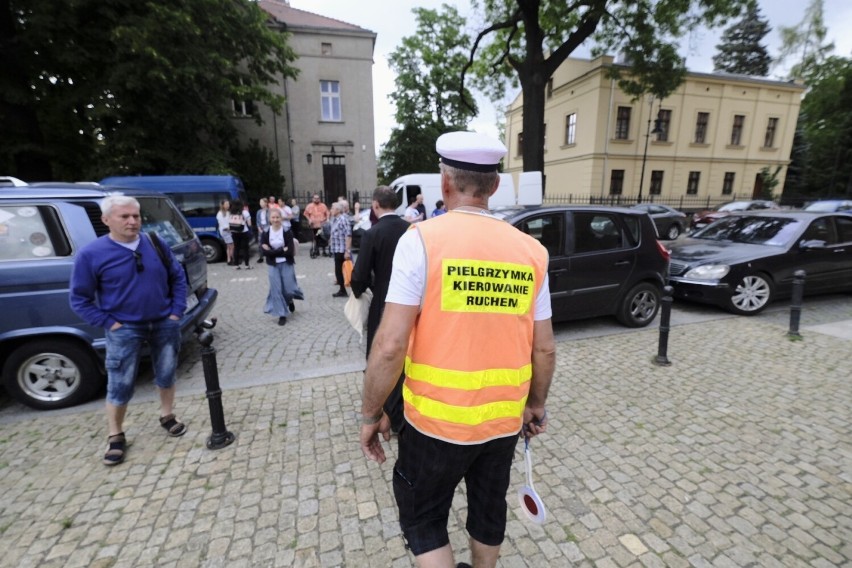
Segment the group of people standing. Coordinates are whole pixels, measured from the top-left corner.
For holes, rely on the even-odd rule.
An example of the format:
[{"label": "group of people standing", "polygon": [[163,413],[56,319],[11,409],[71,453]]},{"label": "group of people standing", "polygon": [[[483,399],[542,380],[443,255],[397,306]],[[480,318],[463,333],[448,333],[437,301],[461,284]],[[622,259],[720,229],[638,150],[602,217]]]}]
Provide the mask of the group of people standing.
[{"label": "group of people standing", "polygon": [[[441,158],[441,191],[449,212],[413,225],[395,215],[396,195],[386,186],[374,190],[371,208],[378,220],[365,234],[352,280],[354,296],[372,288],[374,298],[369,311],[367,355],[361,410],[360,447],[367,458],[380,464],[387,460],[381,439],[389,442],[392,430],[398,434],[398,453],[391,480],[403,536],[419,566],[471,567],[455,561],[446,526],[456,487],[464,480],[467,490],[467,522],[473,566],[495,567],[505,534],[510,471],[519,435],[528,438],[545,432],[548,424],[545,403],[555,367],[555,345],[552,331],[547,251],[539,242],[489,213],[488,200],[500,184],[496,169],[507,149],[500,142],[469,131],[441,135],[435,146]],[[180,340],[179,320],[185,309],[186,279],[167,244],[140,235],[141,219],[138,201],[130,197],[112,196],[104,200],[101,217],[111,232],[80,251],[71,280],[71,307],[91,325],[107,329],[106,342],[108,445],[103,461],[111,467],[123,462],[128,444],[122,427],[143,342],[150,344],[160,398],[160,425],[170,437],[182,436],[188,429],[174,414],[174,379]],[[260,253],[268,268],[270,291],[265,310],[278,316],[282,326],[301,294],[295,276],[292,212],[267,203],[258,217]],[[247,259],[244,235],[250,234],[251,220],[239,202],[222,206],[236,261]],[[351,257],[351,232],[347,206],[336,202],[331,209],[332,224],[331,247],[336,261]],[[500,298],[476,295],[473,281],[512,289]]]},{"label": "group of people standing", "polygon": [[286,325],[287,317],[295,311],[295,299],[303,300],[305,296],[298,285],[295,273],[295,248],[298,241],[298,230],[300,209],[294,198],[288,206],[283,199],[278,200],[273,196],[260,199],[253,226],[251,215],[239,200],[223,200],[220,204],[220,210],[217,214],[219,232],[226,245],[228,265],[234,265],[237,270],[241,269],[240,263],[244,261],[246,270],[254,269],[250,262],[249,246],[255,229],[259,256],[257,263],[266,263],[268,269],[269,289],[264,311],[278,317],[278,325]]}]

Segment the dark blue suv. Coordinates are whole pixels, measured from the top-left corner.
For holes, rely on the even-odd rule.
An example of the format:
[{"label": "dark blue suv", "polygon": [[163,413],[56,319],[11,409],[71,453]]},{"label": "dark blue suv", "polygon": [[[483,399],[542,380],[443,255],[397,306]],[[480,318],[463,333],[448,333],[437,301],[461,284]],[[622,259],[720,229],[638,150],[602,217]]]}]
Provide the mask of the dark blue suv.
[{"label": "dark blue suv", "polygon": [[[55,409],[82,403],[100,393],[105,383],[103,366],[104,330],[87,325],[69,307],[69,281],[75,257],[83,247],[108,231],[101,219],[100,204],[104,197],[116,191],[94,184],[42,183],[25,186],[0,188],[0,366],[3,384],[10,395],[22,403],[37,409]],[[185,270],[188,283],[187,309],[181,322],[185,340],[191,337],[196,325],[209,315],[217,299],[217,291],[207,287],[207,266],[201,243],[170,199],[161,193],[121,190],[121,194],[132,195],[140,202],[143,230],[156,232],[170,246]]]}]

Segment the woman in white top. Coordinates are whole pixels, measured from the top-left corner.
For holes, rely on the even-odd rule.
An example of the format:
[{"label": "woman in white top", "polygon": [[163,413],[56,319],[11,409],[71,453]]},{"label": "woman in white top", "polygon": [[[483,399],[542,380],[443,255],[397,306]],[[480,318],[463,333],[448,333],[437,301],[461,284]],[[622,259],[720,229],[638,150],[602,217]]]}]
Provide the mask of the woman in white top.
[{"label": "woman in white top", "polygon": [[219,233],[226,246],[226,256],[228,265],[233,265],[234,246],[228,219],[229,215],[230,203],[227,199],[220,202],[220,209],[217,213],[216,216]]},{"label": "woman in white top", "polygon": [[249,212],[244,210],[241,200],[234,200],[228,217],[228,221],[234,249],[234,264],[237,270],[241,269],[240,265],[241,261],[244,261],[246,269],[252,269],[249,256],[249,244],[251,233],[251,216]]},{"label": "woman in white top", "polygon": [[288,316],[295,310],[294,299],[304,299],[303,293],[299,287],[295,275],[293,250],[294,244],[291,231],[283,229],[283,216],[280,209],[269,209],[270,229],[262,234],[260,240],[260,248],[268,266],[269,286],[269,291],[265,306],[264,311],[278,317],[278,325],[285,325]]}]

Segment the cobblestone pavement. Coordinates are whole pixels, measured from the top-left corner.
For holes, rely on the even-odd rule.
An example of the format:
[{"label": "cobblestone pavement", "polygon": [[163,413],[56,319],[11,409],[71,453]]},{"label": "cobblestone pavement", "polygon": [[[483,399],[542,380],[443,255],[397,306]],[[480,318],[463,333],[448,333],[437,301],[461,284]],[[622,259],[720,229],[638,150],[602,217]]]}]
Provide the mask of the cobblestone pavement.
[{"label": "cobblestone pavement", "polygon": [[[331,259],[308,259],[302,251],[297,267],[307,298],[284,328],[259,312],[266,289],[264,269],[238,272],[221,265],[211,267],[211,281],[221,291],[216,339],[226,421],[238,438],[229,448],[212,451],[204,446],[211,427],[196,350],[190,349],[182,362],[177,411],[191,429],[184,438],[168,439],[157,423],[157,403],[143,391],[129,408],[125,427],[131,444],[126,463],[111,469],[100,464],[105,445],[102,401],[62,412],[27,414],[3,421],[0,432],[0,566],[192,567],[227,566],[405,567],[414,565],[400,535],[390,482],[395,440],[389,446],[389,462],[381,466],[365,461],[356,442],[364,347],[340,316],[343,300],[332,299]],[[498,566],[654,567],[852,566],[852,356],[850,340],[807,329],[801,342],[785,338],[787,322],[781,314],[763,318],[719,318],[677,325],[669,343],[670,367],[654,366],[658,334],[654,329],[559,341],[556,375],[549,402],[550,431],[533,441],[535,486],[549,510],[546,525],[534,526],[520,516],[514,491],[525,484],[521,443],[513,466],[507,534]],[[457,496],[450,519],[451,541],[459,560],[470,560],[464,529],[465,507],[463,489]],[[837,320],[852,318],[849,306],[834,312]],[[802,325],[814,323],[806,311]]]}]

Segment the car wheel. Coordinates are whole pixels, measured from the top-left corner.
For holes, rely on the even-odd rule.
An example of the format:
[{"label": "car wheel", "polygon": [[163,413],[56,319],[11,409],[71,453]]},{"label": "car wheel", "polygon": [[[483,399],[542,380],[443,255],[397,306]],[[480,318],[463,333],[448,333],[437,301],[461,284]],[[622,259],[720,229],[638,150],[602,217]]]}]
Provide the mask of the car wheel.
[{"label": "car wheel", "polygon": [[616,315],[619,322],[623,325],[629,327],[644,327],[653,321],[659,309],[661,293],[658,287],[648,282],[642,282],[633,287],[625,296]]},{"label": "car wheel", "polygon": [[61,339],[34,341],[24,344],[11,353],[7,359],[3,371],[3,379],[7,392],[18,401],[30,407],[42,410],[55,409],[73,406],[89,400],[95,396],[104,385],[104,378],[91,354],[80,343]]},{"label": "car wheel", "polygon": [[222,261],[224,258],[224,250],[222,244],[217,240],[209,238],[205,238],[201,240],[205,257],[208,263],[214,263]]},{"label": "car wheel", "polygon": [[674,223],[668,229],[666,233],[667,240],[673,240],[677,239],[680,234],[682,230],[678,224]]},{"label": "car wheel", "polygon": [[768,276],[761,274],[751,274],[743,277],[733,289],[729,302],[728,309],[735,314],[744,315],[754,315],[762,311],[771,302],[774,292],[774,288],[771,280]]}]

